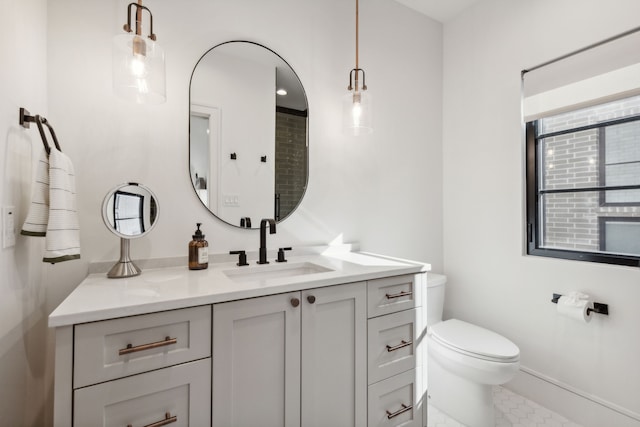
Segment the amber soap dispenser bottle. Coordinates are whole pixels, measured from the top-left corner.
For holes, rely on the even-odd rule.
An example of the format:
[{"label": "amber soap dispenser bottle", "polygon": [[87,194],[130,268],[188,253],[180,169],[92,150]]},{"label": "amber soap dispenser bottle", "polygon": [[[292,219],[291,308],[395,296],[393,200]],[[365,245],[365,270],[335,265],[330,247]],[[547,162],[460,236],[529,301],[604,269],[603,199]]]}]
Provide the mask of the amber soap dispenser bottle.
[{"label": "amber soap dispenser bottle", "polygon": [[188,266],[190,270],[200,270],[208,268],[208,242],[204,239],[205,237],[200,229],[201,223],[197,223],[197,229],[192,237],[194,239],[189,244],[189,255]]}]

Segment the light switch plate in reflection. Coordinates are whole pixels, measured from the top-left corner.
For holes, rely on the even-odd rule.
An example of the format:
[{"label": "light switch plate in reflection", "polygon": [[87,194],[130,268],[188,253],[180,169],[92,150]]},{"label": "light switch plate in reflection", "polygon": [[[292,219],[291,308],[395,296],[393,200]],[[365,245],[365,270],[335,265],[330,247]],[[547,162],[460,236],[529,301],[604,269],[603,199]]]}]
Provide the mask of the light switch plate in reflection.
[{"label": "light switch plate in reflection", "polygon": [[239,196],[237,195],[224,195],[223,200],[224,200],[224,204],[225,206],[229,206],[238,207],[239,205]]},{"label": "light switch plate in reflection", "polygon": [[7,206],[2,208],[2,226],[3,244],[3,248],[7,248],[15,246],[16,237],[15,222],[15,206]]}]

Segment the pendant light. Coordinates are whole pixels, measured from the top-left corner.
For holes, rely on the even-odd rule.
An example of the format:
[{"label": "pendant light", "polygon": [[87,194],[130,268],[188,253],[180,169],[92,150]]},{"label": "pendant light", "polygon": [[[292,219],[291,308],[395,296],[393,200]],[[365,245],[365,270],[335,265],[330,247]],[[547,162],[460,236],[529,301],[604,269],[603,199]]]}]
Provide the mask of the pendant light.
[{"label": "pendant light", "polygon": [[[127,22],[123,27],[125,34],[116,35],[113,40],[113,89],[118,96],[141,104],[158,104],[166,101],[164,50],[156,42],[156,36],[153,32],[153,18],[150,10],[142,4],[142,0],[136,3],[129,3],[127,10]],[[143,11],[147,11],[149,16],[149,36],[143,37],[142,33],[142,17]],[[133,6],[135,10],[135,32],[131,26],[131,15]]]},{"label": "pendant light", "polygon": [[371,95],[367,92],[367,88],[365,78],[365,71],[359,67],[359,7],[358,0],[356,0],[356,8],[355,55],[355,67],[350,72],[348,89],[349,93],[344,96],[343,101],[343,128],[345,133],[356,136],[373,133],[372,118],[372,102]]}]

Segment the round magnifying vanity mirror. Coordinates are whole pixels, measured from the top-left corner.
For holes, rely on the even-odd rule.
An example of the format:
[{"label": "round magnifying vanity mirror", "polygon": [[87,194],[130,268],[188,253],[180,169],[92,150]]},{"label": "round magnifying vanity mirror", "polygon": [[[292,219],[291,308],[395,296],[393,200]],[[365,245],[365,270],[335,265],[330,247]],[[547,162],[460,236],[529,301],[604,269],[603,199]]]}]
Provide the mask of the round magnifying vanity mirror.
[{"label": "round magnifying vanity mirror", "polygon": [[134,264],[130,257],[130,239],[138,238],[144,236],[156,225],[159,214],[159,207],[157,198],[151,190],[139,183],[126,183],[114,187],[106,196],[102,205],[102,218],[107,228],[121,239],[120,252],[120,259],[106,275],[110,278],[121,278],[135,276],[141,274],[141,269]]},{"label": "round magnifying vanity mirror", "polygon": [[244,41],[231,41],[213,47],[200,58],[193,71],[190,84],[189,157],[189,171],[192,183],[198,197],[211,213],[226,223],[242,228],[258,228],[261,218],[274,218],[278,223],[290,215],[300,203],[306,190],[308,178],[308,104],[304,89],[297,75],[284,59],[272,50],[256,43]]}]

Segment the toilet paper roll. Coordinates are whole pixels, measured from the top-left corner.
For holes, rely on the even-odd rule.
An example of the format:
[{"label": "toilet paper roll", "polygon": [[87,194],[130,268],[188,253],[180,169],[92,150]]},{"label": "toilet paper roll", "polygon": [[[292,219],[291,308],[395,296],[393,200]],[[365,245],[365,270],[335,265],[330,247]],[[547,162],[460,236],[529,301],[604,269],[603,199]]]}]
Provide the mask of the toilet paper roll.
[{"label": "toilet paper roll", "polygon": [[587,324],[591,320],[591,316],[586,312],[589,308],[593,309],[593,303],[590,299],[584,298],[577,298],[574,296],[561,296],[558,301],[557,306],[557,312],[561,315]]}]

